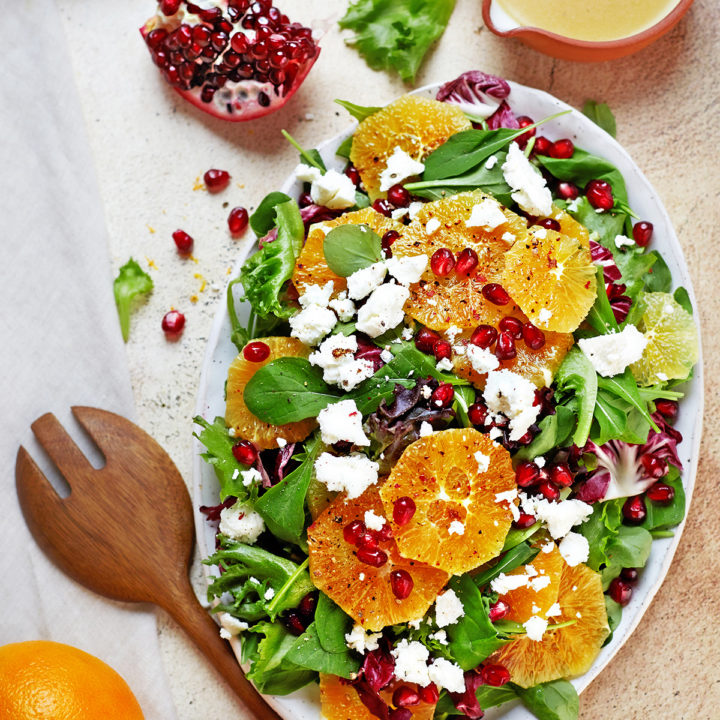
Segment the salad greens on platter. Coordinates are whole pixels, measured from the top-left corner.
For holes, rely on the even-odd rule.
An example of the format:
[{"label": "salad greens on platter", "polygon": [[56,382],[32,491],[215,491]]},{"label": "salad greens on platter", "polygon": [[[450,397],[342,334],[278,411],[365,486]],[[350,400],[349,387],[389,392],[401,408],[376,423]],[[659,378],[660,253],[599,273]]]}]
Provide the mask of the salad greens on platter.
[{"label": "salad greens on platter", "polygon": [[[319,681],[323,715],[329,720],[482,717],[485,709],[516,701],[542,720],[576,719],[580,702],[570,679],[586,672],[618,626],[656,538],[668,537],[685,516],[685,498],[675,421],[698,354],[698,338],[687,291],[674,285],[663,255],[651,248],[653,226],[632,212],[623,175],[610,162],[563,139],[541,136],[544,122],[518,115],[507,82],[475,70],[439,88],[436,100],[408,95],[383,108],[341,103],[360,123],[336,153],[349,161],[344,172],[328,169],[317,151],[302,149],[295,175],[304,187],[298,198],[270,192],[249,220],[260,245],[228,287],[228,310],[238,354],[228,370],[225,418],[196,418],[203,457],[214,469],[221,487],[217,505],[201,509],[217,528],[215,552],[204,561],[215,570],[207,592],[226,639],[239,634],[249,678],[262,693],[285,695]],[[236,304],[240,289],[249,314],[242,322]],[[595,106],[598,122],[608,122],[605,109]]]}]

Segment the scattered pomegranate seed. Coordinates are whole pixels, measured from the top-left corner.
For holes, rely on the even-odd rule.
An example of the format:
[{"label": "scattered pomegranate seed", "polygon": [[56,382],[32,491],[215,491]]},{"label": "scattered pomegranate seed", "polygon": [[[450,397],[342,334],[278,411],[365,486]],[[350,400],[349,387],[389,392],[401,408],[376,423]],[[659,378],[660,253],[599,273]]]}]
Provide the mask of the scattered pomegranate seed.
[{"label": "scattered pomegranate seed", "polygon": [[666,475],[668,471],[668,466],[666,461],[650,453],[641,456],[641,460],[646,476],[654,479],[658,479]]},{"label": "scattered pomegranate seed", "polygon": [[633,238],[638,246],[643,247],[647,246],[651,240],[653,232],[653,224],[646,221],[637,222],[633,227]]},{"label": "scattered pomegranate seed", "polygon": [[557,189],[558,195],[562,198],[568,201],[574,200],[579,197],[580,191],[578,187],[574,184],[570,182],[559,182]]},{"label": "scattered pomegranate seed", "polygon": [[389,720],[412,720],[413,714],[411,710],[407,708],[395,708],[389,712],[388,716]]},{"label": "scattered pomegranate seed", "polygon": [[235,207],[229,213],[227,221],[230,232],[233,236],[238,236],[244,233],[248,226],[249,218],[248,211],[243,207]]},{"label": "scattered pomegranate seed", "polygon": [[265,343],[261,341],[253,341],[246,345],[243,350],[243,356],[247,361],[255,363],[261,362],[267,359],[270,354],[270,347]]},{"label": "scattered pomegranate seed", "polygon": [[386,542],[390,540],[393,536],[392,529],[389,523],[385,522],[382,526],[380,530],[375,530],[371,531],[371,533],[378,543],[381,542]]},{"label": "scattered pomegranate seed", "polygon": [[636,583],[639,577],[639,571],[635,568],[623,568],[620,575],[621,579],[627,582],[632,584]]},{"label": "scattered pomegranate seed", "polygon": [[507,332],[501,332],[498,336],[495,352],[496,357],[500,360],[509,360],[515,358],[517,354],[516,349],[515,341],[512,335]]},{"label": "scattered pomegranate seed", "polygon": [[161,324],[162,329],[168,336],[179,336],[183,331],[185,324],[185,317],[183,313],[175,310],[170,310],[163,318]]},{"label": "scattered pomegranate seed", "polygon": [[402,600],[408,597],[413,590],[414,582],[411,575],[406,571],[401,569],[399,570],[395,570],[390,573],[390,581],[392,591],[395,597]]},{"label": "scattered pomegranate seed", "polygon": [[560,490],[551,480],[545,480],[538,485],[538,490],[544,498],[551,502],[559,501],[560,497]]},{"label": "scattered pomegranate seed", "polygon": [[499,330],[510,334],[515,339],[520,339],[522,336],[523,323],[518,319],[510,316],[506,316],[501,319],[498,326]]},{"label": "scattered pomegranate seed", "polygon": [[374,549],[378,547],[378,541],[374,534],[368,531],[365,531],[357,538],[356,545],[359,548]]},{"label": "scattered pomegranate seed", "polygon": [[224,170],[214,169],[210,169],[203,174],[204,182],[208,191],[211,193],[218,193],[225,189],[229,184],[231,178],[228,172]]},{"label": "scattered pomegranate seed", "polygon": [[298,611],[302,617],[310,621],[311,621],[314,616],[318,601],[318,592],[310,592],[303,597],[298,607]]},{"label": "scattered pomegranate seed", "polygon": [[674,498],[675,494],[674,488],[666,483],[660,482],[656,482],[647,490],[646,495],[653,503],[666,506],[671,504]]},{"label": "scattered pomegranate seed", "polygon": [[490,605],[488,616],[491,622],[495,622],[504,618],[509,614],[511,608],[510,608],[509,604],[502,600],[500,600]]},{"label": "scattered pomegranate seed", "polygon": [[548,155],[551,147],[552,143],[549,139],[543,136],[537,136],[533,148],[533,152],[537,154]]},{"label": "scattered pomegranate seed", "polygon": [[[531,138],[535,136],[536,132],[536,128],[532,128],[516,138],[516,141],[520,147],[524,148]],[[529,116],[522,116],[517,118],[518,125],[520,129],[527,127],[534,124],[534,121]]]},{"label": "scattered pomegranate seed", "polygon": [[356,167],[352,165],[348,165],[344,172],[345,175],[350,178],[353,183],[358,188],[361,182],[361,177],[359,172]]},{"label": "scattered pomegranate seed", "polygon": [[526,513],[520,512],[518,519],[513,522],[514,526],[519,529],[526,529],[532,526],[536,523],[536,518],[532,515]]},{"label": "scattered pomegranate seed", "polygon": [[550,477],[553,483],[560,487],[570,487],[573,482],[573,475],[569,467],[566,463],[559,463],[552,466],[550,470]]},{"label": "scattered pomegranate seed", "polygon": [[388,258],[392,257],[391,247],[394,243],[400,236],[399,232],[395,230],[389,230],[382,236],[381,243],[382,250],[384,251],[386,257]]},{"label": "scattered pomegranate seed", "polygon": [[623,516],[628,523],[633,524],[639,524],[643,522],[648,514],[643,500],[641,496],[636,496],[627,499],[623,506],[622,511]]},{"label": "scattered pomegranate seed", "polygon": [[397,208],[409,206],[410,200],[410,194],[401,184],[396,184],[389,188],[387,192],[387,200]]},{"label": "scattered pomegranate seed", "polygon": [[510,681],[510,673],[504,666],[497,664],[493,664],[491,665],[485,665],[480,672],[481,678],[484,684],[495,687],[499,687]]},{"label": "scattered pomegranate seed", "polygon": [[453,386],[449,383],[442,383],[431,393],[430,403],[436,407],[449,407],[452,403],[454,399],[454,391]]},{"label": "scattered pomegranate seed", "polygon": [[553,142],[549,150],[550,157],[558,159],[567,159],[572,157],[574,153],[574,144],[570,139],[565,138]]},{"label": "scattered pomegranate seed", "polygon": [[679,407],[676,401],[662,399],[655,401],[656,410],[668,421],[673,422],[677,416]]},{"label": "scattered pomegranate seed", "polygon": [[534,439],[534,435],[532,431],[528,429],[528,431],[515,441],[520,445],[529,445],[532,441]]},{"label": "scattered pomegranate seed", "polygon": [[384,199],[378,199],[373,202],[372,207],[375,211],[387,217],[391,217],[392,211],[392,207],[388,201]]},{"label": "scattered pomegranate seed", "polygon": [[519,487],[524,488],[532,486],[538,481],[540,474],[540,469],[534,462],[523,460],[517,466],[515,471],[516,477],[516,482]]},{"label": "scattered pomegranate seed", "polygon": [[561,231],[561,227],[560,223],[556,220],[552,218],[545,218],[538,221],[536,224],[546,229],[553,230],[559,232]]},{"label": "scattered pomegranate seed", "polygon": [[458,275],[469,276],[475,269],[479,263],[478,254],[471,248],[464,248],[458,255],[455,270]]},{"label": "scattered pomegranate seed", "polygon": [[608,593],[613,600],[622,606],[626,606],[629,602],[632,596],[633,591],[632,586],[619,578],[615,578],[611,582],[608,589]]},{"label": "scattered pomegranate seed", "polygon": [[300,208],[307,207],[315,203],[314,202],[310,193],[305,192],[300,195],[298,200],[298,204]]},{"label": "scattered pomegranate seed", "polygon": [[288,610],[281,618],[284,624],[291,634],[298,636],[302,635],[305,631],[306,627],[296,610]]},{"label": "scattered pomegranate seed", "polygon": [[426,328],[422,328],[417,334],[414,341],[417,349],[424,353],[429,354],[433,352],[435,344],[440,340],[440,336],[435,332]]},{"label": "scattered pomegranate seed", "polygon": [[162,13],[167,16],[171,16],[175,14],[179,9],[181,0],[161,0],[159,4],[159,8]]},{"label": "scattered pomegranate seed", "polygon": [[510,301],[510,297],[506,290],[499,284],[495,283],[489,283],[482,288],[482,293],[485,298],[492,303],[500,306],[508,304]]},{"label": "scattered pomegranate seed", "polygon": [[194,243],[194,239],[189,234],[182,230],[179,229],[172,233],[172,236],[178,251],[182,254],[190,254],[192,251]]},{"label": "scattered pomegranate seed", "polygon": [[258,452],[253,443],[246,440],[241,440],[232,447],[232,453],[236,460],[240,463],[251,467],[256,461],[258,456]]},{"label": "scattered pomegranate seed", "polygon": [[343,536],[346,542],[352,545],[357,545],[360,537],[367,532],[364,522],[358,520],[354,520],[346,524],[343,530]]},{"label": "scattered pomegranate seed", "polygon": [[434,252],[429,263],[434,274],[441,277],[446,276],[454,269],[456,262],[454,254],[448,248],[441,248]]},{"label": "scattered pomegranate seed", "polygon": [[497,339],[498,333],[494,327],[487,325],[479,325],[473,332],[470,339],[471,343],[485,349],[489,348]]},{"label": "scattered pomegranate seed", "polygon": [[476,402],[468,408],[468,417],[471,423],[475,426],[484,425],[488,412],[487,406],[481,403]]},{"label": "scattered pomegranate seed", "polygon": [[420,703],[420,695],[416,690],[406,685],[402,685],[397,687],[392,696],[392,704],[397,707],[409,707],[417,705]]},{"label": "scattered pomegranate seed", "polygon": [[423,702],[432,704],[436,704],[439,698],[439,693],[438,689],[436,685],[431,682],[428,686],[419,688],[419,693],[421,698]]},{"label": "scattered pomegranate seed", "polygon": [[614,204],[614,199],[612,189],[609,183],[603,180],[599,180],[595,179],[588,182],[585,189],[586,195],[589,202],[594,208],[602,210],[611,210]]},{"label": "scattered pomegranate seed", "polygon": [[359,561],[370,566],[378,568],[386,564],[388,560],[388,554],[381,549],[376,547],[360,547],[356,554]]},{"label": "scattered pomegranate seed", "polygon": [[450,343],[446,340],[439,340],[434,344],[433,352],[435,357],[438,362],[444,359],[450,359],[452,356],[452,347]]},{"label": "scattered pomegranate seed", "polygon": [[401,497],[393,503],[393,519],[396,525],[403,526],[410,522],[416,511],[416,503],[409,497]]},{"label": "scattered pomegranate seed", "polygon": [[528,322],[523,325],[522,330],[522,335],[525,342],[528,347],[533,350],[537,350],[544,346],[546,339],[544,333],[539,328],[535,327],[532,323]]}]

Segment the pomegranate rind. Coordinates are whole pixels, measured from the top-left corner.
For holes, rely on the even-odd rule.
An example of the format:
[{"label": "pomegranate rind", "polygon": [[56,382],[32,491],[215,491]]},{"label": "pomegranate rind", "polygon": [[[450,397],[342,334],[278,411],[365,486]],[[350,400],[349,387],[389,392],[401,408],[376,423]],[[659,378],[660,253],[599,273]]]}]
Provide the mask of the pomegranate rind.
[{"label": "pomegranate rind", "polygon": [[[512,515],[507,502],[497,502],[495,495],[516,489],[515,476],[508,451],[475,429],[450,429],[419,439],[406,448],[379,492],[401,554],[441,569],[450,574],[469,572],[499,554],[512,521]],[[399,526],[392,520],[394,503],[403,496],[412,498],[416,506],[415,514],[407,524]],[[450,525],[456,521],[464,525],[462,534],[450,533]],[[476,453],[488,458],[488,470],[481,471]]]},{"label": "pomegranate rind", "polygon": [[[343,536],[343,527],[355,520],[364,521],[365,511],[372,510],[380,516],[384,513],[377,488],[371,487],[357,499],[348,500],[340,496],[318,517],[308,529],[309,568],[312,582],[366,630],[378,631],[387,626],[416,619],[425,614],[449,578],[447,573],[415,560],[405,558],[400,553],[394,540],[380,542],[378,546],[388,554],[388,561],[381,567],[375,568],[358,560],[356,547],[346,542]],[[390,574],[394,570],[405,570],[413,577],[414,587],[408,597],[402,600],[395,597],[391,589]]]},{"label": "pomegranate rind", "polygon": [[396,148],[400,148],[414,159],[421,161],[454,134],[472,127],[470,122],[457,106],[416,95],[405,95],[363,120],[359,125],[353,137],[350,159],[359,172],[371,201],[387,195],[380,191],[380,174],[385,170],[388,159]]},{"label": "pomegranate rind", "polygon": [[573,677],[585,673],[596,659],[609,632],[601,576],[582,563],[573,567],[563,564],[558,601],[562,614],[552,619],[553,624],[574,623],[556,630],[549,629],[540,642],[523,637],[508,643],[490,657],[487,662],[503,664],[509,671],[513,682],[525,688],[563,678]]},{"label": "pomegranate rind", "polygon": [[245,359],[242,351],[238,354],[229,367],[226,389],[226,406],[225,421],[228,427],[234,430],[236,438],[250,440],[260,450],[277,447],[277,439],[282,438],[289,443],[302,441],[310,434],[317,424],[315,419],[311,418],[283,425],[273,425],[262,421],[249,411],[244,400],[244,391],[248,382],[260,368],[281,357],[308,357],[310,349],[294,337],[265,337],[260,340],[270,348],[269,356],[261,362],[251,362]]}]

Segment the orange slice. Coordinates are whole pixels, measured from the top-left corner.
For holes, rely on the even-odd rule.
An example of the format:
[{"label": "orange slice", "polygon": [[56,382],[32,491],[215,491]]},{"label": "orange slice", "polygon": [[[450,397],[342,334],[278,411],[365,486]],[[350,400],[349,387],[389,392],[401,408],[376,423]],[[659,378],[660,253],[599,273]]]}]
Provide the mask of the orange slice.
[{"label": "orange slice", "polygon": [[225,419],[227,426],[234,429],[236,437],[252,441],[261,450],[277,447],[277,438],[282,438],[290,443],[304,440],[316,426],[316,420],[312,418],[279,426],[269,424],[262,421],[250,412],[244,401],[244,391],[247,384],[258,369],[279,357],[308,357],[310,349],[294,337],[266,337],[261,339],[270,349],[269,357],[260,362],[251,362],[245,359],[241,351],[229,366],[226,390],[226,408]]},{"label": "orange slice", "polygon": [[[380,492],[382,500],[400,551],[406,557],[418,560],[453,574],[467,572],[496,556],[501,550],[512,520],[507,502],[496,502],[496,494],[516,489],[515,478],[508,451],[475,429],[449,429],[420,439],[406,448]],[[416,510],[410,521],[400,527],[392,520],[395,501],[408,496],[415,502]]]},{"label": "orange slice", "polygon": [[[354,520],[364,521],[365,511],[372,510],[378,515],[384,515],[377,488],[371,487],[358,498],[350,500],[339,497],[320,515],[308,529],[309,566],[312,581],[358,623],[368,630],[377,631],[386,626],[417,619],[423,616],[449,578],[447,573],[420,562],[400,556],[395,540],[380,541],[379,546],[389,557],[381,567],[374,567],[357,559],[357,548],[346,541],[343,534],[344,527]],[[413,589],[405,599],[396,598],[391,588],[390,573],[395,570],[405,570],[413,578]]]}]

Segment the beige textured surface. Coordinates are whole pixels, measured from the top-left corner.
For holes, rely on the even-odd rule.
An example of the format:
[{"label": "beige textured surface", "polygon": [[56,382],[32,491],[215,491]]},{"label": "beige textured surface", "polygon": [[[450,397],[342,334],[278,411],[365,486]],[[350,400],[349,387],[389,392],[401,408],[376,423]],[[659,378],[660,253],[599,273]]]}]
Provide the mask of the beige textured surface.
[{"label": "beige textured surface", "polygon": [[[383,104],[404,91],[400,82],[369,70],[332,25],[324,39],[322,56],[299,94],[286,108],[260,123],[233,125],[214,121],[184,104],[164,86],[151,64],[136,29],[152,8],[145,0],[103,3],[92,0],[62,0],[61,4],[99,175],[115,267],[133,255],[144,265],[153,260],[156,291],[134,317],[128,353],[140,421],[167,449],[190,481],[190,433],[199,369],[216,303],[239,244],[226,235],[224,204],[253,206],[294,168],[295,154],[278,134],[285,127],[307,147],[348,125],[347,115],[330,102],[337,96],[363,104]],[[689,15],[672,33],[634,57],[594,66],[555,61],[515,43],[492,36],[482,25],[479,0],[459,0],[448,30],[418,77],[418,84],[448,79],[467,69],[479,68],[550,92],[578,107],[588,97],[608,101],[618,120],[618,137],[657,188],[675,224],[691,270],[703,320],[707,386],[705,431],[697,488],[684,537],[667,580],[633,637],[581,698],[583,719],[666,717],[691,720],[714,720],[720,717],[720,639],[714,616],[720,599],[716,577],[718,497],[715,476],[720,454],[718,435],[718,374],[720,299],[717,276],[720,268],[716,246],[720,176],[718,160],[720,73],[720,8],[715,0],[697,0]],[[163,653],[181,720],[240,717],[233,699],[169,620],[159,622]],[[303,21],[338,16],[345,8],[345,0],[310,0],[278,3]],[[193,190],[194,180],[210,167],[227,168],[233,175],[233,186],[220,197]],[[172,305],[187,313],[187,328],[180,342],[167,344],[160,329],[160,318]],[[178,259],[170,235],[179,226],[195,236],[197,262]],[[208,286],[199,293],[203,277]]]}]

